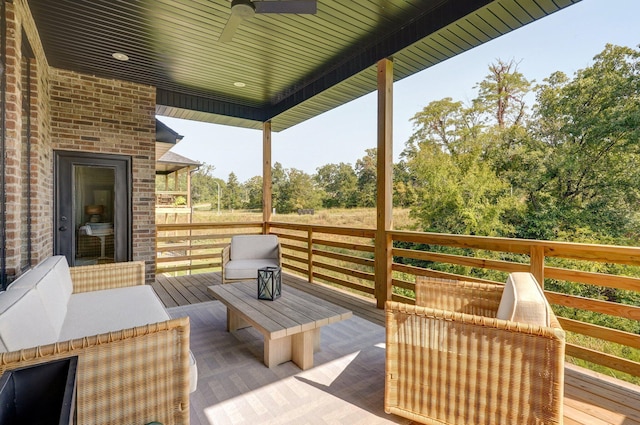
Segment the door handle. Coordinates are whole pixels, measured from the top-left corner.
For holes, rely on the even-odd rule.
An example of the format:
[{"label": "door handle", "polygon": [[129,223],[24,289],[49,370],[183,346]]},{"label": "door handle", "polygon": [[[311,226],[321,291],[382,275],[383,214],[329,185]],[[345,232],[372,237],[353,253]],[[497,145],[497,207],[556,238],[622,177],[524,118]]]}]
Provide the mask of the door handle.
[{"label": "door handle", "polygon": [[62,226],[57,230],[62,231],[66,231],[67,229],[67,227],[66,226]]}]

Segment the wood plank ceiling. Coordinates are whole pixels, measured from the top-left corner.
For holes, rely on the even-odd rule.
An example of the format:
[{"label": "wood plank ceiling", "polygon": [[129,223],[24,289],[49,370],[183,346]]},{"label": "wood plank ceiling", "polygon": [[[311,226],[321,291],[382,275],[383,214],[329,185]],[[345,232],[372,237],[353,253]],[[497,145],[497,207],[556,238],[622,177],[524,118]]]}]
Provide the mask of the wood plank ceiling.
[{"label": "wood plank ceiling", "polygon": [[[157,88],[157,112],[161,115],[260,129],[263,121],[271,120],[273,131],[280,131],[368,93],[376,89],[375,64],[382,57],[394,58],[394,80],[401,79],[579,1],[569,0],[319,0],[316,15],[278,14],[261,14],[242,22],[231,43],[217,41],[230,14],[230,0],[28,0],[50,65],[79,72],[151,85]],[[113,52],[125,53],[130,59],[125,62],[114,60]],[[233,83],[244,83],[246,87],[238,87]]]}]

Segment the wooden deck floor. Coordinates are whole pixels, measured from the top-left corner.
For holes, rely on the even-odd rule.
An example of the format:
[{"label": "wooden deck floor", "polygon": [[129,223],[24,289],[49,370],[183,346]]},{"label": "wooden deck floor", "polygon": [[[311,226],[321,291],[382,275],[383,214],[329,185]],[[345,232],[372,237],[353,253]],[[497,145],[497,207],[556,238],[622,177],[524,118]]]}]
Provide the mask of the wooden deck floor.
[{"label": "wooden deck floor", "polygon": [[[567,365],[565,373],[565,399],[564,412],[566,425],[582,424],[595,425],[640,425],[640,387],[571,365]],[[187,306],[214,300],[208,294],[206,288],[211,285],[220,284],[221,280],[219,272],[178,277],[158,276],[153,286],[155,291],[167,307]],[[384,327],[384,312],[376,308],[374,301],[320,284],[310,284],[304,280],[288,274],[283,274],[283,283],[310,292],[315,295],[352,310],[354,315],[376,325]],[[192,411],[192,425],[215,423]],[[271,369],[257,368],[251,379],[268,379],[254,374],[269,374]],[[192,396],[193,400],[203,400],[200,387]],[[199,344],[198,338],[200,334],[192,335],[192,346]],[[316,417],[312,420],[305,423],[327,423]],[[251,401],[240,402],[236,401],[238,410]],[[369,412],[370,408],[363,403],[361,407]],[[248,391],[247,397],[257,397]],[[337,421],[332,423],[356,423]],[[327,332],[332,332],[330,325]],[[211,390],[206,388],[201,391]]]}]

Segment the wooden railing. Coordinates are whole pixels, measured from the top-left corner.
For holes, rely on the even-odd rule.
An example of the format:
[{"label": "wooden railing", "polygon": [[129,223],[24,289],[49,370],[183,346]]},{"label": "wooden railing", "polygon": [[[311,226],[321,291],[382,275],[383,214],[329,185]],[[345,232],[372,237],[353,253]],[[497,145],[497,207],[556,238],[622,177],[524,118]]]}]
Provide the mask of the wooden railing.
[{"label": "wooden railing", "polygon": [[264,229],[263,223],[209,223],[159,224],[155,227],[157,231],[156,244],[157,248],[156,267],[156,273],[172,273],[219,270],[221,264],[220,251],[228,244],[231,237],[236,234],[258,234],[263,233]]},{"label": "wooden railing", "polygon": [[[530,271],[545,288],[545,295],[558,313],[562,326],[568,333],[567,355],[630,374],[640,381],[640,362],[632,360],[640,358],[640,334],[582,322],[578,317],[562,317],[563,311],[591,312],[631,322],[640,320],[640,306],[568,294],[563,285],[581,284],[629,291],[637,296],[640,292],[640,248],[543,241],[398,231],[391,231],[393,260],[392,269],[393,300],[414,303],[415,276],[430,276],[457,279],[504,282],[509,272]],[[158,272],[219,270],[221,249],[233,234],[271,233],[279,236],[283,250],[283,269],[314,282],[328,283],[374,298],[375,273],[374,244],[375,230],[276,222],[264,223],[207,223],[187,225],[158,225]],[[622,347],[629,355],[620,356],[606,353],[606,348],[588,347],[582,340],[605,341]],[[625,265],[624,275],[589,270],[597,266],[601,268],[611,264]]]},{"label": "wooden railing", "polygon": [[353,290],[367,296],[374,296],[374,249],[373,240],[376,232],[371,229],[360,229],[339,227],[271,222],[268,227],[270,233],[278,235],[283,249],[283,260],[285,269],[306,277],[310,282],[321,281]]}]

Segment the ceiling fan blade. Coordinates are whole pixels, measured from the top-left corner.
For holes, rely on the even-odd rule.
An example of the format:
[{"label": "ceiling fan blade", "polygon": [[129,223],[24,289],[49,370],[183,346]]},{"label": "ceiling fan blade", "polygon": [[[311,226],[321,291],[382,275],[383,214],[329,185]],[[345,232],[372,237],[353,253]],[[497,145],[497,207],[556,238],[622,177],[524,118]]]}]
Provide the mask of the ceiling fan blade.
[{"label": "ceiling fan blade", "polygon": [[231,42],[236,31],[236,30],[242,21],[244,19],[232,13],[229,18],[220,36],[219,37],[218,41],[226,43]]},{"label": "ceiling fan blade", "polygon": [[317,11],[317,0],[284,0],[282,1],[255,1],[254,4],[256,13],[281,13],[304,14],[315,14]]}]

